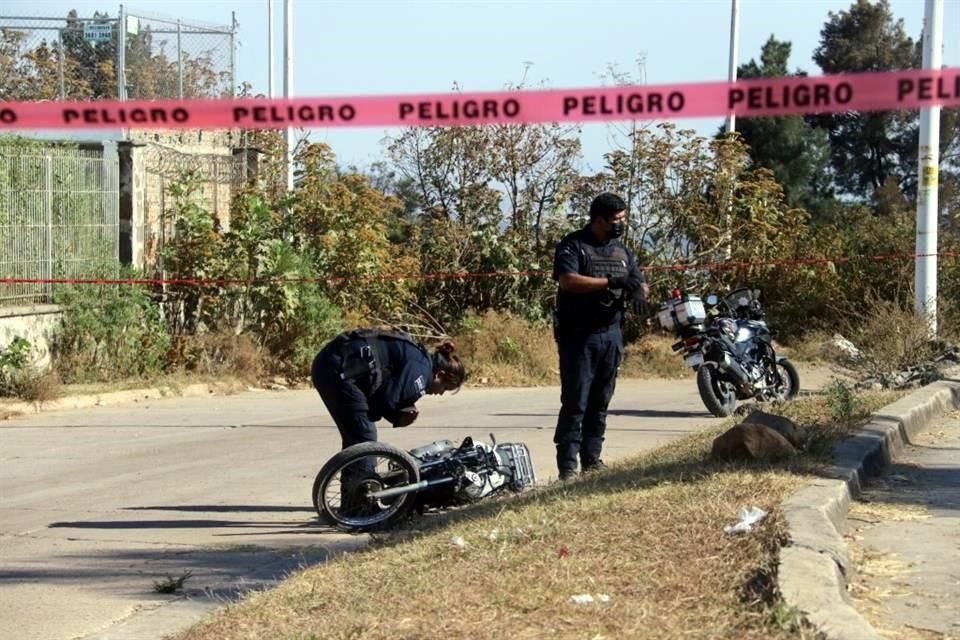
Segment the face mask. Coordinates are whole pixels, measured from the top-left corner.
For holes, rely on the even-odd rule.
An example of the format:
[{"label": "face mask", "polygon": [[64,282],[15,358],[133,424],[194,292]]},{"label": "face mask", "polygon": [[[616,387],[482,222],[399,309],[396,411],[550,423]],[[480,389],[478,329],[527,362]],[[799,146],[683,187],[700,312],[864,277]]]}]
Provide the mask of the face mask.
[{"label": "face mask", "polygon": [[611,224],[610,238],[618,238],[622,236],[624,231],[624,226],[625,226],[623,222],[616,222]]}]

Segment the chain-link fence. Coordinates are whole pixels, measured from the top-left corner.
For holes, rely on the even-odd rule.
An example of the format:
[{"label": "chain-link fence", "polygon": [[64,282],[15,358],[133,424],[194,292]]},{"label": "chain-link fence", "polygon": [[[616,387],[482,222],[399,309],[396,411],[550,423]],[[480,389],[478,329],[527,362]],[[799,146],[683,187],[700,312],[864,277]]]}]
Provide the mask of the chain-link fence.
[{"label": "chain-link fence", "polygon": [[115,275],[118,268],[119,206],[118,199],[118,165],[116,153],[111,157],[100,151],[89,151],[72,148],[8,146],[0,149],[0,273],[6,277],[27,280],[21,283],[0,283],[0,305],[49,302],[52,288],[49,282],[28,282],[34,280]]},{"label": "chain-link fence", "polygon": [[203,97],[233,96],[236,87],[235,58],[236,21],[232,17],[230,26],[218,26],[142,13],[128,14],[121,7],[115,16],[96,13],[91,17],[80,17],[72,10],[66,17],[0,16],[0,100],[50,100]]}]

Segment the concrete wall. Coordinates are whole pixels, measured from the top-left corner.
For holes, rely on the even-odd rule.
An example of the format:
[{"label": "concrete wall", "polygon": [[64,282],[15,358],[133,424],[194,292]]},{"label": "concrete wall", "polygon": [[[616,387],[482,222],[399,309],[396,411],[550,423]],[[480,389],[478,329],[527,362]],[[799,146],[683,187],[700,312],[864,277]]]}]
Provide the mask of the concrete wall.
[{"label": "concrete wall", "polygon": [[196,203],[212,213],[223,231],[228,229],[230,222],[230,207],[235,180],[235,163],[239,157],[235,152],[240,143],[239,132],[231,130],[207,131],[144,131],[130,130],[128,136],[129,141],[121,152],[121,163],[125,169],[121,178],[121,254],[125,263],[151,270],[157,265],[159,251],[165,238],[170,236],[172,229],[162,227],[162,215],[172,204],[168,189],[183,170],[193,169],[200,175],[200,190],[196,195]]},{"label": "concrete wall", "polygon": [[6,348],[16,337],[20,337],[30,342],[36,366],[42,369],[48,368],[50,364],[50,345],[52,337],[59,328],[62,321],[62,313],[59,307],[52,305],[37,305],[35,306],[9,307],[0,307],[0,348]]}]

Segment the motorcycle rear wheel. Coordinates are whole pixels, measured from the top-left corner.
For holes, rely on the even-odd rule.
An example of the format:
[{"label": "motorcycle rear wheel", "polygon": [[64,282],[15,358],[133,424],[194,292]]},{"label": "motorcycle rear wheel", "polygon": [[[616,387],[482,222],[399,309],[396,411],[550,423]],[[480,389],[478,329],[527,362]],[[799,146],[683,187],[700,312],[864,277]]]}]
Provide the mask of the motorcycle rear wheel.
[{"label": "motorcycle rear wheel", "polygon": [[[340,530],[355,533],[383,530],[394,526],[407,517],[416,500],[416,492],[407,493],[380,500],[369,498],[367,494],[391,487],[419,483],[419,465],[417,460],[404,451],[388,444],[376,442],[367,442],[351,446],[334,455],[320,470],[313,485],[313,504],[319,516]],[[339,487],[341,474],[345,468],[358,464],[363,458],[376,458],[376,469],[358,474],[349,487]],[[340,489],[338,496],[330,494],[334,482]],[[382,468],[382,461],[387,462],[386,468]]]},{"label": "motorcycle rear wheel", "polygon": [[706,408],[716,417],[728,417],[734,412],[737,402],[736,394],[729,384],[722,380],[718,366],[715,362],[706,362],[697,370],[697,385],[702,400]]}]

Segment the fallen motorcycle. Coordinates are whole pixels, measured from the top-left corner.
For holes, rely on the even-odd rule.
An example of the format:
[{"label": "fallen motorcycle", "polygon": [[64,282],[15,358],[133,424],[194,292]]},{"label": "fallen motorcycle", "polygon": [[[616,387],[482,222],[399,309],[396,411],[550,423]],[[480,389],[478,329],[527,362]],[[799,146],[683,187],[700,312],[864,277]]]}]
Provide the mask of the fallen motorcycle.
[{"label": "fallen motorcycle", "polygon": [[521,443],[497,443],[492,434],[490,443],[476,443],[468,436],[458,447],[451,440],[440,440],[406,451],[382,442],[361,443],[344,449],[331,458],[320,470],[313,485],[313,502],[319,516],[340,530],[356,533],[385,530],[396,525],[414,512],[445,509],[471,503],[507,491],[518,492],[535,485],[536,478],[528,446]]},{"label": "fallen motorcycle", "polygon": [[722,298],[711,293],[705,298],[675,290],[671,299],[661,304],[658,319],[661,326],[674,332],[679,339],[671,348],[683,356],[686,364],[697,372],[698,390],[706,408],[716,417],[726,417],[734,412],[738,400],[777,401],[791,400],[797,396],[800,388],[799,374],[790,359],[776,353],[760,300],[760,291],[740,287]]}]

